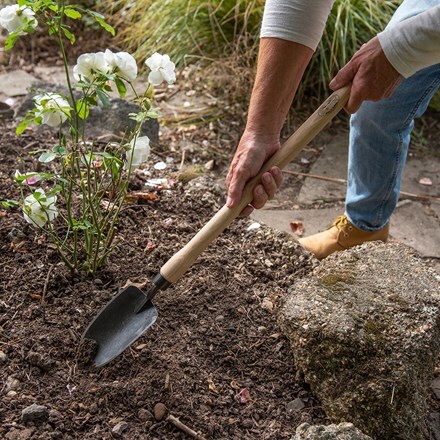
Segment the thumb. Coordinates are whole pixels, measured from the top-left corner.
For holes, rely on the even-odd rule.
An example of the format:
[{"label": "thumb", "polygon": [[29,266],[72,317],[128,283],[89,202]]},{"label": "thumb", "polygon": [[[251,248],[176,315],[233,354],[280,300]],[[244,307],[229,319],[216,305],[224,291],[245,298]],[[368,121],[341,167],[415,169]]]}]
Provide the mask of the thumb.
[{"label": "thumb", "polygon": [[351,82],[354,77],[356,72],[351,63],[349,63],[340,70],[332,80],[329,84],[329,87],[334,91],[339,89]]}]

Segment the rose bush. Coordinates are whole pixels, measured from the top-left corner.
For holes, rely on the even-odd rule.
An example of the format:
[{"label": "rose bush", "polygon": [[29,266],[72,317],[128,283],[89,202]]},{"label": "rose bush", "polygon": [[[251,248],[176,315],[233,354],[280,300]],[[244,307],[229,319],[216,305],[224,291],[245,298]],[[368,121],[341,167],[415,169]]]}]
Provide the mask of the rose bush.
[{"label": "rose bush", "polygon": [[[0,10],[0,25],[6,28],[9,33],[5,45],[6,49],[12,48],[19,37],[33,31],[39,22],[44,24],[59,46],[65,69],[68,88],[67,96],[59,93],[45,92],[34,96],[35,108],[29,111],[17,127],[17,134],[23,133],[30,124],[45,124],[58,130],[58,144],[51,148],[42,148],[36,151],[39,163],[49,167],[47,171],[21,173],[17,171],[14,178],[20,188],[22,198],[18,201],[8,200],[1,203],[6,207],[21,207],[25,221],[47,233],[58,248],[60,257],[71,270],[81,268],[93,274],[102,265],[113,246],[119,214],[124,204],[131,172],[147,160],[150,153],[150,142],[147,136],[140,136],[143,122],[158,116],[152,105],[152,87],[165,81],[172,85],[176,78],[174,65],[167,55],[153,54],[145,63],[151,69],[145,91],[141,94],[137,93],[133,85],[138,75],[138,66],[133,56],[126,52],[115,53],[108,49],[103,52],[87,53],[79,56],[73,70],[73,85],[64,46],[66,39],[73,45],[75,38],[65,21],[79,19],[84,15],[91,17],[102,27],[114,35],[114,29],[106,23],[102,15],[76,4],[68,4],[64,1],[42,0],[19,0],[18,5],[8,6]],[[86,139],[84,127],[91,107],[99,105],[109,106],[112,87],[124,98],[129,87],[134,93],[140,111],[129,116],[135,121],[135,127],[120,144],[110,143],[99,149],[93,139]],[[32,190],[37,183],[41,187]]]}]

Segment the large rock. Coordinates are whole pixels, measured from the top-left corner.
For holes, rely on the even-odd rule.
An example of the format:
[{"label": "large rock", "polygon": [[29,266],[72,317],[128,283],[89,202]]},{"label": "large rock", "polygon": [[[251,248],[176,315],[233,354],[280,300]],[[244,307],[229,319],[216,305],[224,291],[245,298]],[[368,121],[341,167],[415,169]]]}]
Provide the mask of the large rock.
[{"label": "large rock", "polygon": [[306,380],[320,399],[327,414],[333,422],[350,421],[367,434],[381,440],[415,440],[424,438],[426,409],[425,390],[433,375],[435,362],[438,358],[440,341],[440,283],[438,275],[426,268],[421,260],[413,256],[409,248],[398,244],[367,243],[359,247],[330,256],[317,267],[312,274],[298,281],[291,290],[280,320],[285,333],[291,341],[298,369],[303,372]]}]

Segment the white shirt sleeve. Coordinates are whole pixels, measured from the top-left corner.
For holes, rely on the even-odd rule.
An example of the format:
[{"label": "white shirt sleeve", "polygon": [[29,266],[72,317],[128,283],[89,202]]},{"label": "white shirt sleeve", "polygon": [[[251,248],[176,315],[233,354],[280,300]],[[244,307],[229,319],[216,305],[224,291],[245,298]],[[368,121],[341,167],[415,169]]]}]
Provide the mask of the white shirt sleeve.
[{"label": "white shirt sleeve", "polygon": [[390,26],[384,31],[378,34],[380,43],[388,60],[399,73],[406,78],[423,68],[440,63],[440,6],[435,6],[417,15]]},{"label": "white shirt sleeve", "polygon": [[274,37],[302,44],[315,50],[322,36],[326,21],[335,0],[266,0],[260,37]]}]

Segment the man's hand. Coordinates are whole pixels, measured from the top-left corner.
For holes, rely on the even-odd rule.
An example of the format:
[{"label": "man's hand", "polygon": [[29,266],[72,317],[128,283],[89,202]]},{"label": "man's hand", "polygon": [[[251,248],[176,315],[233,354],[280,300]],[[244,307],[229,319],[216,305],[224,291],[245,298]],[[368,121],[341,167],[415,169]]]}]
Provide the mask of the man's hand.
[{"label": "man's hand", "polygon": [[390,97],[403,78],[394,68],[387,59],[376,36],[357,51],[352,58],[338,73],[329,84],[332,90],[337,90],[352,81],[351,95],[345,108],[349,113],[353,113],[357,111],[364,100],[376,101]]},{"label": "man's hand", "polygon": [[[257,175],[261,168],[268,158],[272,156],[280,147],[279,137],[270,135],[259,135],[245,131],[241,139],[234,157],[231,164],[226,180],[226,184],[228,192],[227,207],[235,206],[241,199],[243,189],[248,180]],[[254,208],[259,209],[270,199],[274,197],[275,193],[283,181],[283,176],[281,171],[278,167],[274,167],[262,175],[261,184],[257,185],[253,192],[253,201],[242,211],[241,216],[247,216],[252,212]]]}]

